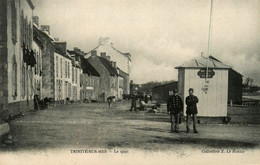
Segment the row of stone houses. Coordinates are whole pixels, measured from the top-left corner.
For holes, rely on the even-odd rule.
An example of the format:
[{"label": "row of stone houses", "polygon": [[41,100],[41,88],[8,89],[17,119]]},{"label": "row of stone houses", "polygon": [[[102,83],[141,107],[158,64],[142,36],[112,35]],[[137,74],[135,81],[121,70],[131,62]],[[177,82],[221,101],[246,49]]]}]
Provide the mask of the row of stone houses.
[{"label": "row of stone houses", "polygon": [[105,101],[108,96],[114,96],[120,99],[123,94],[129,94],[129,80],[131,61],[131,55],[128,53],[123,53],[115,48],[108,38],[101,38],[97,47],[88,53],[86,53],[75,47],[72,51],[67,49],[67,42],[62,42],[52,37],[50,33],[50,26],[46,25],[39,25],[39,17],[33,15],[34,6],[31,0],[0,0],[0,54],[1,58],[0,63],[0,116],[3,118],[8,115],[16,115],[24,111],[34,109],[35,103],[34,99],[36,95],[40,99],[48,98],[54,102],[59,103],[63,103],[67,100],[80,101],[88,100]]},{"label": "row of stone houses", "polygon": [[[123,94],[129,94],[129,66],[130,56],[129,52],[127,57],[123,54],[120,55],[127,59],[127,62],[122,61],[122,59],[118,60],[122,67],[124,67],[128,73],[125,72],[118,67],[116,61],[112,61],[106,51],[104,49],[98,56],[96,48],[90,52],[90,56],[80,49],[76,47],[72,50],[67,50],[67,43],[59,41],[50,35],[50,27],[47,25],[41,25],[39,29],[39,18],[35,15],[33,18],[34,23],[33,26],[33,36],[34,34],[33,42],[36,46],[34,50],[36,52],[36,56],[39,51],[39,56],[41,61],[37,61],[36,66],[42,69],[42,78],[35,77],[38,81],[42,80],[42,84],[35,84],[39,87],[38,94],[41,99],[48,97],[53,99],[56,102],[64,102],[65,100],[82,101],[86,100],[91,101],[106,101],[106,97],[113,96],[121,100]],[[119,51],[114,48],[114,53],[109,51],[112,55],[119,52]],[[105,38],[108,44],[110,39]],[[100,40],[104,40],[102,37]],[[122,63],[126,63],[123,66]]]}]

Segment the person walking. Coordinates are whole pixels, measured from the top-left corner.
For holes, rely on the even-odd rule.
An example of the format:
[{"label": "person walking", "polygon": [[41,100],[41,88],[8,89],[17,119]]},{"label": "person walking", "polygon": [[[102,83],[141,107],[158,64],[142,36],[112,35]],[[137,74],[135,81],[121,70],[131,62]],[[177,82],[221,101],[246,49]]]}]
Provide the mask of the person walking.
[{"label": "person walking", "polygon": [[180,115],[183,109],[183,102],[181,98],[178,94],[178,92],[177,90],[173,90],[173,95],[170,96],[167,102],[167,111],[170,116],[171,122],[171,132],[174,132],[179,133],[179,125]]},{"label": "person walking", "polygon": [[187,123],[186,128],[187,128],[186,133],[189,133],[190,131],[190,122],[192,116],[193,124],[193,129],[194,133],[198,133],[196,126],[197,122],[197,114],[198,112],[197,107],[197,103],[199,102],[198,98],[194,95],[193,96],[194,91],[193,88],[190,88],[189,91],[189,96],[187,96],[185,101],[187,106],[186,113],[187,117],[186,118],[186,125]]}]

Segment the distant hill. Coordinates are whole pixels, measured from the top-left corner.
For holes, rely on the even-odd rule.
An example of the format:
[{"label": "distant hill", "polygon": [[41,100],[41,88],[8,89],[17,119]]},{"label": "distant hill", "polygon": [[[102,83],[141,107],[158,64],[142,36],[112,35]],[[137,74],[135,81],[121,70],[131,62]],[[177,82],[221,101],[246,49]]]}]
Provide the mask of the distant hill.
[{"label": "distant hill", "polygon": [[153,81],[142,84],[136,84],[134,85],[139,86],[139,92],[152,93],[152,89],[153,87],[162,85],[174,82],[177,82],[173,80],[169,80],[171,81],[161,81],[163,82]]}]

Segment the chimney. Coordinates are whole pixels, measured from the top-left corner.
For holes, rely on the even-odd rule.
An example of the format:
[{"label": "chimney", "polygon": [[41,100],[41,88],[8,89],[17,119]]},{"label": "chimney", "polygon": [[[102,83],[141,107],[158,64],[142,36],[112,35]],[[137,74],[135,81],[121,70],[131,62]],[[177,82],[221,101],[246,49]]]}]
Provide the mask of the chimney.
[{"label": "chimney", "polygon": [[37,16],[33,16],[33,23],[37,25],[38,28],[39,26],[39,17]]},{"label": "chimney", "polygon": [[99,45],[111,45],[111,42],[109,37],[100,37],[99,40]]},{"label": "chimney", "polygon": [[91,56],[97,56],[97,51],[96,50],[92,50],[91,52]]},{"label": "chimney", "polygon": [[63,54],[66,54],[66,50],[67,50],[66,46],[67,46],[66,42],[54,42],[55,46],[55,50],[57,50]]},{"label": "chimney", "polygon": [[41,25],[41,30],[47,32],[50,36],[50,26],[48,25]]},{"label": "chimney", "polygon": [[80,51],[79,50],[79,48],[77,47],[75,47],[72,49],[76,52]]},{"label": "chimney", "polygon": [[106,58],[106,52],[101,52],[100,55],[101,57]]}]

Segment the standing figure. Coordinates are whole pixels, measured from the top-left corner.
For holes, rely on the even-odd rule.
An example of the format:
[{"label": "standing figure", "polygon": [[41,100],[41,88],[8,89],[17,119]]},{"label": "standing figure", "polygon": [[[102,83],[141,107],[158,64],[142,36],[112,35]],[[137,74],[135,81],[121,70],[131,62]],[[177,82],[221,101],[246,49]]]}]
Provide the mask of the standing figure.
[{"label": "standing figure", "polygon": [[192,116],[193,122],[193,129],[194,133],[198,133],[197,128],[196,130],[197,118],[197,112],[198,114],[197,105],[198,101],[199,101],[197,97],[193,95],[194,91],[193,88],[190,88],[189,91],[189,96],[186,97],[186,102],[187,108],[186,112],[187,116],[186,120],[187,124],[186,127],[187,129],[186,133],[189,133],[190,129],[190,126],[189,128],[191,118]]},{"label": "standing figure", "polygon": [[147,103],[148,103],[148,99],[149,100],[147,93],[144,98],[144,102]]},{"label": "standing figure", "polygon": [[132,99],[131,103],[131,107],[130,111],[132,111],[134,108],[134,111],[137,111],[136,104],[137,99],[138,101],[138,97],[137,90],[133,91],[133,93],[131,95],[131,101]]},{"label": "standing figure", "polygon": [[178,94],[178,92],[177,90],[173,90],[173,95],[170,96],[167,102],[167,111],[169,114],[171,118],[171,132],[174,132],[179,133],[179,123],[180,115],[183,109],[183,102],[181,98]]}]

